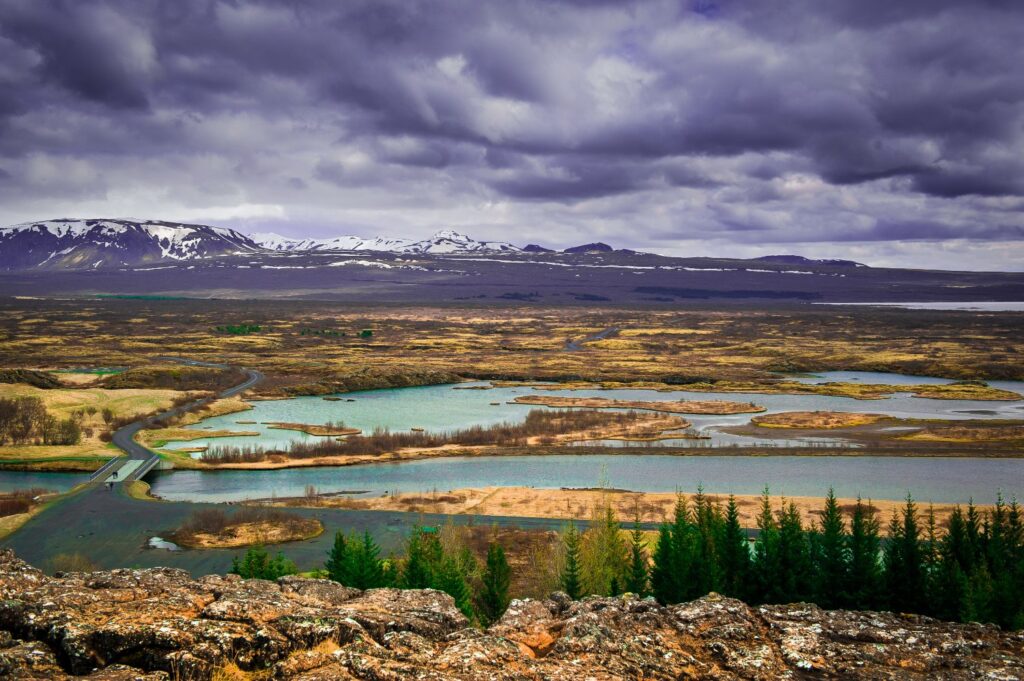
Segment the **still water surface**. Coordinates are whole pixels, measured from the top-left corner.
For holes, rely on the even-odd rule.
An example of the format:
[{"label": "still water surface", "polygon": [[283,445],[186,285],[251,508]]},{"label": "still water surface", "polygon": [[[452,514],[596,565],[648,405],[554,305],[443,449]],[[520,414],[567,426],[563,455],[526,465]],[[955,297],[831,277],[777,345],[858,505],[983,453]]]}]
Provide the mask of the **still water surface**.
[{"label": "still water surface", "polygon": [[309,484],[323,493],[344,491],[368,493],[445,491],[462,487],[521,486],[548,488],[596,486],[603,476],[612,487],[651,492],[693,491],[700,482],[709,493],[759,494],[768,484],[772,492],[796,496],[823,496],[831,485],[841,498],[861,495],[875,499],[903,499],[909,491],[919,501],[965,503],[973,497],[977,502],[992,502],[997,492],[1024,499],[1024,459],[1007,459],[864,457],[763,457],[618,455],[547,456],[444,458],[387,464],[266,471],[176,471],[152,476],[152,492],[167,499],[194,501],[236,501],[245,499],[302,495]]},{"label": "still water surface", "polygon": [[[815,395],[787,395],[640,390],[538,390],[528,387],[508,387],[481,389],[486,382],[363,391],[339,396],[343,401],[328,401],[319,396],[254,402],[252,410],[208,419],[187,428],[191,430],[211,429],[259,432],[259,436],[202,439],[168,443],[168,448],[260,445],[286,448],[292,442],[317,438],[295,431],[268,428],[267,422],[318,424],[334,421],[369,432],[378,426],[401,432],[415,427],[436,432],[522,420],[529,410],[542,407],[513,403],[516,396],[528,395],[608,398],[643,401],[683,400],[720,400],[750,402],[766,407],[768,412],[828,410],[846,412],[872,412],[907,418],[1024,418],[1024,401],[1009,402],[920,399],[903,392],[882,400],[865,400]],[[664,440],[664,446],[759,444],[757,439],[718,432],[717,427],[747,424],[752,414],[741,414],[729,416],[685,415],[694,427],[712,440]],[[856,382],[901,385],[947,383],[947,379],[866,372],[826,372],[798,378],[804,382]],[[1001,387],[1024,394],[1024,382],[998,382]],[[807,442],[775,439],[775,445],[798,446]]]}]

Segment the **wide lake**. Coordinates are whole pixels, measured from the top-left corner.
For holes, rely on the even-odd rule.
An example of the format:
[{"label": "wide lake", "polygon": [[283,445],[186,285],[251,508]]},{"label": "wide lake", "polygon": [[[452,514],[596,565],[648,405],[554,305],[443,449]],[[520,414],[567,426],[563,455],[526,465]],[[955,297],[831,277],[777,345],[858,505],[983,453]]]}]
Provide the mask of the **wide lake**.
[{"label": "wide lake", "polygon": [[[369,432],[378,427],[402,432],[416,427],[436,432],[522,420],[529,410],[543,407],[513,403],[516,397],[526,395],[611,398],[644,401],[685,400],[721,400],[751,402],[766,407],[768,412],[828,410],[846,412],[871,412],[909,418],[975,419],[980,418],[1024,419],[1024,402],[920,399],[903,392],[885,399],[867,400],[831,396],[639,390],[539,390],[529,387],[491,387],[485,382],[364,391],[340,395],[341,401],[329,401],[317,396],[253,402],[253,410],[210,418],[187,428],[191,430],[228,430],[258,432],[258,436],[201,439],[168,443],[167,449],[179,448],[254,445],[286,447],[292,442],[317,438],[298,431],[270,428],[268,422],[315,424],[337,422]],[[797,439],[760,442],[756,439],[719,432],[718,427],[748,424],[752,413],[726,416],[685,415],[694,428],[711,439],[703,440],[682,439],[661,441],[661,446],[800,445],[810,443]],[[947,379],[866,372],[827,372],[797,378],[806,382],[854,382],[897,385],[948,383]],[[1024,382],[991,382],[991,385],[1024,394]]]},{"label": "wide lake", "polygon": [[389,492],[416,492],[445,491],[462,487],[525,486],[542,488],[593,487],[604,479],[614,488],[651,492],[694,491],[699,483],[710,493],[759,494],[767,484],[773,493],[801,496],[823,496],[831,486],[840,497],[862,496],[875,499],[902,499],[909,493],[922,502],[965,503],[973,498],[980,503],[994,502],[997,492],[1024,499],[1024,459],[997,459],[881,457],[764,457],[617,455],[611,454],[502,457],[458,457],[344,467],[287,469],[268,471],[177,471],[151,475],[153,493],[171,500],[200,501],[237,501],[254,498],[301,496],[309,484],[322,493],[345,491],[379,495]]},{"label": "wide lake", "polygon": [[[223,501],[301,495],[310,484],[323,493],[342,492],[377,494],[491,486],[592,487],[604,478],[614,487],[638,491],[694,490],[699,483],[710,493],[758,494],[767,484],[773,492],[799,496],[821,496],[832,486],[839,495],[901,500],[908,492],[923,502],[991,502],[997,493],[1024,498],[1024,459],[819,456],[726,456],[709,454],[697,456],[660,456],[656,454],[593,454],[544,456],[448,458],[344,467],[286,469],[269,471],[177,471],[151,474],[153,493],[172,500]],[[315,397],[253,402],[253,410],[211,418],[189,427],[195,429],[255,430],[259,436],[204,439],[169,444],[176,447],[259,444],[280,447],[313,437],[297,431],[268,428],[267,422],[316,423],[339,422],[368,431],[381,427],[397,431],[420,428],[435,432],[523,419],[529,410],[543,407],[512,403],[515,397],[530,394],[651,400],[710,399],[750,402],[765,406],[769,412],[816,410],[875,412],[901,417],[961,419],[976,418],[1024,418],[1024,401],[921,400],[903,392],[879,401],[809,395],[739,394],[641,390],[538,390],[528,387],[490,388],[484,383],[458,384],[358,392],[339,396],[337,402]],[[947,383],[948,379],[863,372],[829,372],[798,377],[801,382],[854,382],[897,385]],[[699,447],[758,444],[757,440],[718,432],[719,427],[747,423],[751,414],[728,416],[686,416],[709,440],[695,441]],[[31,487],[66,490],[86,478],[77,474],[0,472],[0,491]],[[991,385],[1024,394],[1024,382],[992,381]],[[668,440],[665,445],[694,446],[691,440]],[[800,445],[800,440],[773,441],[777,444]]]}]

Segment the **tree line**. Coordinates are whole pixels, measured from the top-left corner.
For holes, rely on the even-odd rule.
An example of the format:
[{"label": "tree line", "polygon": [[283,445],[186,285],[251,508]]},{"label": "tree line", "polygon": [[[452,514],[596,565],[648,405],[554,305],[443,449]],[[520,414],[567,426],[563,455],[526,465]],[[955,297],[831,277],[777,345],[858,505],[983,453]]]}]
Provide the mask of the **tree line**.
[{"label": "tree line", "polygon": [[[374,588],[435,589],[451,595],[457,607],[471,620],[486,626],[498,619],[507,607],[510,599],[511,570],[503,547],[497,542],[489,542],[485,562],[481,565],[468,547],[446,548],[435,528],[416,527],[407,540],[404,560],[381,558],[379,547],[368,531],[360,535],[337,532],[320,575],[347,586],[364,590]],[[274,579],[297,572],[297,567],[280,553],[271,557],[263,547],[249,548],[243,559],[234,558],[231,571],[246,578]]]},{"label": "tree line", "polygon": [[78,444],[82,435],[81,420],[85,413],[80,411],[65,419],[59,419],[48,412],[42,400],[37,397],[18,397],[14,398],[0,398],[0,446],[9,442],[15,445],[28,444],[59,445],[69,445]]},{"label": "tree line", "polygon": [[884,538],[875,508],[858,498],[847,519],[831,489],[815,524],[806,527],[794,502],[784,502],[773,510],[767,491],[762,495],[757,537],[752,543],[740,525],[738,507],[732,496],[724,506],[699,491],[691,503],[680,495],[672,521],[662,524],[649,556],[639,523],[625,540],[610,506],[605,506],[603,518],[581,534],[571,526],[564,536],[565,556],[561,586],[574,599],[586,594],[614,595],[622,590],[652,596],[664,604],[685,602],[714,591],[753,604],[811,602],[827,609],[886,610],[924,614],[947,620],[991,622],[1008,629],[1024,628],[1024,520],[1017,501],[1007,504],[1000,497],[991,511],[981,512],[972,504],[954,509],[944,527],[938,526],[933,509],[922,512],[911,497],[891,518]]},{"label": "tree line", "polygon": [[[699,491],[691,501],[680,495],[671,521],[663,523],[652,538],[637,520],[629,530],[623,528],[610,503],[601,504],[584,530],[569,522],[559,537],[558,586],[575,600],[588,595],[613,596],[628,592],[656,598],[662,604],[687,602],[713,591],[754,604],[811,602],[827,609],[889,610],[930,615],[944,620],[991,622],[1007,629],[1024,629],[1024,519],[1019,504],[998,499],[991,511],[956,507],[941,528],[932,509],[921,511],[911,497],[889,520],[885,536],[875,507],[859,499],[846,514],[831,490],[825,499],[818,521],[806,526],[795,503],[784,501],[774,509],[766,489],[761,500],[757,537],[752,542],[740,523],[739,507],[732,495],[724,505]],[[337,533],[323,575],[346,585],[362,589],[379,587],[432,588],[449,593],[466,616],[485,625],[498,619],[510,600],[510,570],[503,546],[491,541],[483,566],[466,546],[446,548],[435,530],[418,527],[408,539],[404,559],[384,559],[369,533],[347,536]],[[233,571],[246,576],[273,578],[296,571],[295,566],[280,555],[273,559],[261,549],[250,549],[263,557],[240,562]]]}]

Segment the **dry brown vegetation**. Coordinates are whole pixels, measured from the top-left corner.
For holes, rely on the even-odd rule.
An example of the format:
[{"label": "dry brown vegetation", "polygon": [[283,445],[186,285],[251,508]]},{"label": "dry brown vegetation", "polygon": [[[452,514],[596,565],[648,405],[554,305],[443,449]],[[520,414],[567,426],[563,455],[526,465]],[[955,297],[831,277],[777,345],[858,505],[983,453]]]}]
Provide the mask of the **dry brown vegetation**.
[{"label": "dry brown vegetation", "polygon": [[169,539],[178,545],[190,548],[230,548],[254,545],[262,545],[309,539],[318,535],[323,531],[323,525],[319,520],[272,508],[244,506],[231,513],[216,508],[199,510],[192,514],[184,524],[169,535]]},{"label": "dry brown vegetation", "polygon": [[316,436],[343,436],[356,435],[362,432],[358,429],[345,426],[345,424],[330,422],[323,424],[310,424],[283,422],[269,422],[265,425],[273,429],[293,430]]},{"label": "dry brown vegetation", "polygon": [[[330,393],[369,388],[431,384],[470,378],[521,382],[556,381],[580,387],[648,387],[722,392],[822,394],[874,399],[909,388],[851,383],[816,385],[780,380],[778,371],[870,370],[941,376],[963,380],[1024,378],[1023,314],[797,306],[702,308],[670,311],[609,308],[481,307],[362,306],[329,302],[105,299],[72,301],[11,299],[0,301],[0,366],[10,378],[50,385],[48,370],[92,371],[97,367],[131,367],[122,373],[89,378],[88,388],[40,389],[21,384],[0,384],[0,396],[26,390],[77,397],[105,392],[129,399],[115,411],[124,418],[157,410],[151,399],[159,392],[182,395],[180,391],[155,389],[109,390],[110,386],[158,386],[211,390],[237,380],[233,372],[167,364],[163,357],[179,356],[256,368],[268,376],[255,392],[264,397]],[[13,466],[40,465],[91,470],[114,452],[99,439],[107,428],[87,422],[93,433],[73,448],[0,452],[3,463]],[[974,383],[912,387],[918,395],[938,398],[1017,399],[1016,395]],[[585,343],[580,351],[565,352],[566,340],[584,338],[611,326],[621,330],[615,335]],[[247,335],[222,334],[214,329],[223,325],[252,324],[260,330]],[[236,397],[213,405],[201,415],[212,415],[225,402],[229,411],[246,408]],[[328,328],[346,335],[309,334],[302,330]],[[175,425],[194,422],[201,416],[189,414]],[[373,329],[372,337],[360,337],[361,329]]]},{"label": "dry brown vegetation", "polygon": [[[586,521],[607,502],[619,518],[630,521],[638,515],[643,522],[661,522],[672,518],[678,497],[676,493],[642,493],[610,489],[542,489],[523,487],[489,487],[456,489],[440,492],[407,493],[365,498],[329,497],[305,497],[275,501],[279,504],[291,506],[324,506],[363,510],[396,510],[413,512],[461,515],[560,518]],[[761,501],[760,495],[736,495],[741,523],[744,527],[755,527]],[[795,502],[805,524],[816,523],[820,516],[822,499],[818,497],[785,497],[785,503]],[[899,510],[906,502],[893,500],[872,500],[871,504],[882,519],[888,519],[894,510]],[[934,505],[937,521],[942,524],[955,507],[951,504]],[[857,499],[844,498],[839,500],[845,510],[851,511]],[[724,504],[728,496],[706,494],[712,501]],[[772,497],[773,508],[783,501],[783,497]],[[683,494],[692,503],[695,495]]]},{"label": "dry brown vegetation", "polygon": [[752,419],[751,423],[757,426],[771,428],[822,429],[847,428],[873,424],[886,417],[882,415],[875,414],[815,411],[813,412],[787,412],[757,416]]},{"label": "dry brown vegetation", "polygon": [[1019,442],[1024,444],[1024,425],[1018,424],[990,425],[973,425],[952,424],[940,426],[928,426],[917,432],[905,435],[901,439],[940,442]]},{"label": "dry brown vegetation", "polygon": [[[582,410],[531,410],[522,422],[477,426],[446,432],[393,432],[383,427],[365,435],[351,435],[345,438],[295,442],[286,450],[267,449],[258,445],[247,447],[220,446],[211,448],[202,454],[201,461],[210,464],[250,463],[263,461],[274,455],[298,459],[361,455],[380,455],[408,449],[437,449],[450,446],[471,447],[489,446],[512,447],[540,444],[555,444],[575,440],[614,439],[647,439],[659,437],[666,432],[686,429],[690,425],[684,419],[636,412],[606,412]],[[686,437],[689,433],[679,432],[671,437]]]},{"label": "dry brown vegetation", "polygon": [[[671,385],[769,380],[777,372],[839,370],[874,370],[969,379],[1024,378],[1022,327],[1024,315],[908,310],[815,308],[809,307],[698,309],[678,311],[517,307],[507,308],[360,306],[298,301],[130,300],[59,301],[9,300],[0,303],[0,367],[41,368],[160,365],[159,356],[181,356],[258,368],[269,376],[260,390],[267,394],[322,394],[363,388],[423,384],[463,377],[524,380],[649,381]],[[562,352],[566,341],[614,326],[623,329],[617,336],[587,343],[583,352]],[[245,322],[260,325],[261,332],[245,336],[224,336],[213,329],[220,324]],[[352,332],[343,337],[301,335],[302,329],[325,327]],[[103,382],[136,380],[138,372],[123,378],[107,377]],[[373,328],[373,337],[360,338],[358,330]]]},{"label": "dry brown vegetation", "polygon": [[733,402],[717,400],[685,401],[652,401],[593,398],[560,397],[540,395],[519,396],[514,399],[515,403],[540,405],[559,408],[636,409],[681,414],[724,415],[762,412],[766,408],[752,403]]},{"label": "dry brown vegetation", "polygon": [[51,491],[43,488],[30,488],[0,493],[0,517],[20,514],[29,512],[39,503],[37,498],[52,493]]}]

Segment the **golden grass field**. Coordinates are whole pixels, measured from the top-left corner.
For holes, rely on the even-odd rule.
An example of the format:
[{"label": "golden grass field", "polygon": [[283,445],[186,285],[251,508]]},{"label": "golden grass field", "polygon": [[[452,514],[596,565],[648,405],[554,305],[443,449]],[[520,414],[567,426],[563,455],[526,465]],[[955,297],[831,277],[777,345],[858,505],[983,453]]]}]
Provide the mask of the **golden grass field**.
[{"label": "golden grass field", "polygon": [[[382,510],[463,515],[559,518],[588,521],[596,510],[608,502],[624,525],[639,517],[642,522],[661,522],[672,519],[678,496],[674,493],[642,493],[601,489],[541,489],[525,487],[485,487],[397,494],[367,498],[330,497],[281,499],[273,504],[284,506],[319,506],[366,510]],[[796,505],[805,524],[816,524],[823,502],[821,497],[791,497],[771,496],[773,509],[791,502]],[[736,495],[742,526],[755,527],[762,499],[755,495]],[[864,499],[876,509],[883,526],[905,502]],[[955,505],[943,504],[932,507],[938,522],[945,522]],[[844,511],[849,512],[857,500],[844,498],[838,500]],[[725,505],[728,496],[709,495],[712,500]],[[928,512],[929,504],[919,502],[919,511]],[[691,503],[694,494],[682,494]]]},{"label": "golden grass field", "polygon": [[[141,366],[167,355],[232,363],[262,369],[269,378],[259,391],[270,396],[295,393],[326,394],[340,390],[421,383],[458,375],[519,380],[647,381],[672,384],[717,385],[717,389],[746,390],[787,371],[854,370],[890,371],[964,379],[1024,378],[1021,314],[992,315],[904,310],[784,308],[669,311],[527,307],[491,308],[384,306],[373,307],[293,301],[149,301],[112,300],[64,301],[6,301],[0,315],[0,366],[32,368],[85,368],[101,366]],[[613,326],[622,329],[616,336],[587,343],[582,352],[563,352],[566,342]],[[214,327],[227,323],[258,323],[263,330],[250,336],[233,336],[215,332]],[[859,392],[869,397],[876,387],[845,385],[841,388],[786,386],[786,390]],[[928,388],[923,390],[964,395],[978,387]],[[303,335],[304,329],[337,330],[346,336]],[[359,337],[362,329],[372,329],[372,337]]]},{"label": "golden grass field", "polygon": [[788,412],[756,416],[750,421],[753,425],[769,428],[828,429],[853,427],[875,423],[886,417],[878,414],[816,411],[814,412]]},{"label": "golden grass field", "polygon": [[[1024,315],[798,306],[673,310],[520,306],[482,308],[450,306],[360,305],[297,301],[139,300],[10,300],[0,301],[0,368],[59,370],[64,389],[44,390],[21,384],[0,384],[0,396],[40,395],[58,416],[86,406],[110,407],[120,414],[155,413],[185,390],[202,390],[205,370],[169,365],[158,358],[176,356],[257,368],[268,377],[246,400],[477,379],[518,382],[557,381],[560,387],[643,387],[700,391],[839,395],[869,400],[909,388],[854,383],[806,384],[780,378],[786,372],[838,370],[892,371],[973,381],[1024,378]],[[87,459],[90,465],[117,453],[97,439],[102,426],[97,415],[86,418],[95,435],[70,448],[0,448],[0,464],[38,458],[52,468]],[[1017,395],[973,382],[909,387],[920,397],[995,400],[1017,399]],[[208,416],[250,408],[241,397],[217,403],[172,425],[179,428]],[[566,352],[566,343],[612,327],[620,330],[606,338],[583,343],[583,350]],[[259,324],[261,331],[240,337],[216,331],[217,325]],[[127,367],[126,373],[103,377],[92,372],[98,367]],[[142,436],[153,444],[170,438],[154,430]],[[955,442],[955,436],[931,433],[937,441]],[[309,334],[309,329],[338,332],[334,335]]]},{"label": "golden grass field", "polygon": [[83,434],[80,444],[62,446],[21,444],[0,446],[0,465],[16,466],[29,465],[34,468],[43,470],[88,469],[98,468],[105,460],[120,454],[120,449],[100,440],[99,435],[107,428],[102,417],[102,410],[109,407],[116,416],[129,416],[155,413],[170,407],[175,399],[183,395],[180,391],[155,389],[111,389],[94,387],[43,389],[23,384],[0,384],[0,397],[10,398],[25,397],[39,397],[49,412],[59,418],[66,418],[79,409],[96,408],[96,413],[83,415],[81,423]]},{"label": "golden grass field", "polygon": [[286,542],[308,540],[320,535],[324,530],[323,524],[317,519],[301,519],[301,521],[287,526],[265,521],[243,523],[230,526],[218,533],[197,533],[186,536],[171,535],[171,539],[183,547],[192,549],[237,548],[258,545],[278,544]]},{"label": "golden grass field", "polygon": [[635,409],[680,414],[724,415],[761,412],[766,408],[750,403],[733,402],[716,400],[688,401],[654,401],[626,400],[606,398],[587,398],[559,397],[540,395],[530,395],[515,397],[515,403],[541,405],[556,408],[626,409]]}]

